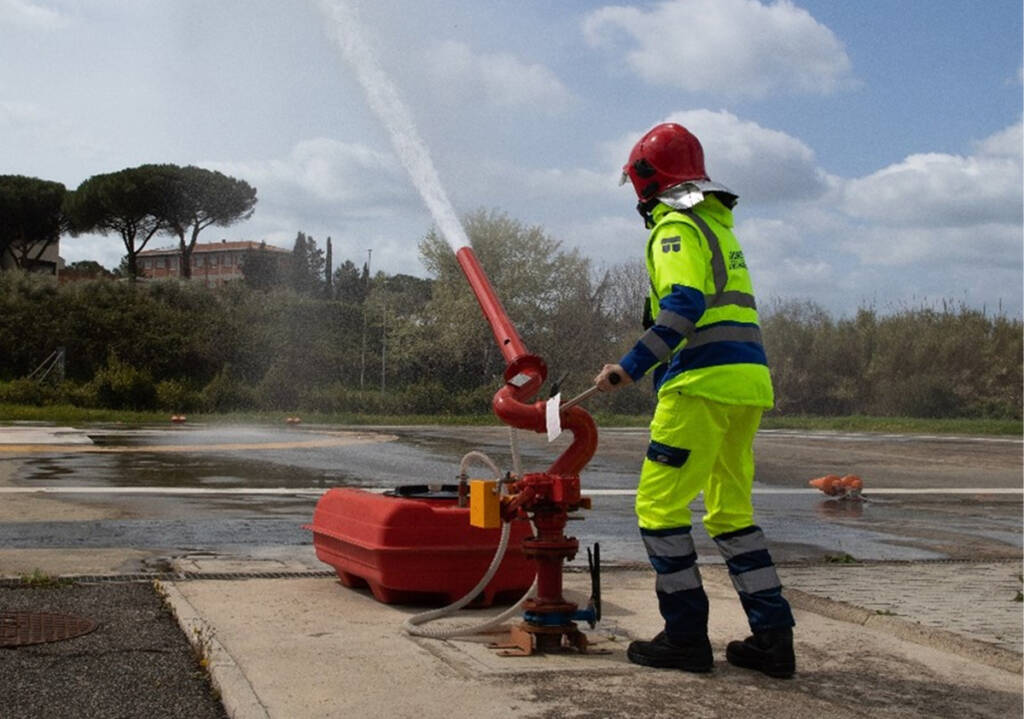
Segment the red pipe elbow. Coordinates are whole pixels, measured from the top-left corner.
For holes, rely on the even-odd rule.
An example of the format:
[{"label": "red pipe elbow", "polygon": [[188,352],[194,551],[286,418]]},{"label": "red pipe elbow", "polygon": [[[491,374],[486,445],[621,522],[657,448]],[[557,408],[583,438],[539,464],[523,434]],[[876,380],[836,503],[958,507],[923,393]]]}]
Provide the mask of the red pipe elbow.
[{"label": "red pipe elbow", "polygon": [[[535,395],[546,378],[547,369],[542,359],[529,353],[508,316],[471,248],[462,246],[456,253],[457,260],[491,328],[499,348],[507,364],[505,375],[506,383],[494,396],[492,405],[496,415],[509,426],[541,433],[546,432],[546,409],[545,402],[525,403],[526,399]],[[547,471],[552,474],[577,475],[592,457],[597,448],[597,428],[588,412],[578,407],[572,407],[561,414],[561,426],[574,434],[573,442],[555,461]]]},{"label": "red pipe elbow", "polygon": [[[587,411],[576,405],[561,413],[561,428],[573,432],[573,441],[553,463],[548,469],[548,473],[558,475],[578,475],[590,460],[597,449],[597,428],[592,418]],[[495,414],[505,423],[513,427],[530,430],[540,433],[546,432],[546,403],[541,401],[526,404],[516,396],[523,392],[511,384],[506,384],[494,396],[492,404]]]}]

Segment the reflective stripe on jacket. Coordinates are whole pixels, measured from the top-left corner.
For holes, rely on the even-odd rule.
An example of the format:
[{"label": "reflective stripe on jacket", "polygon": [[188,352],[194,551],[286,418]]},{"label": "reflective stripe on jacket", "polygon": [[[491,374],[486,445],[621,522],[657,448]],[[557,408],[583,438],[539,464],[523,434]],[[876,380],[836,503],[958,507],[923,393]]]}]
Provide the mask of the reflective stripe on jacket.
[{"label": "reflective stripe on jacket", "polygon": [[743,252],[732,231],[732,212],[711,195],[690,210],[679,211],[660,204],[653,211],[654,226],[647,244],[647,267],[651,282],[650,302],[655,322],[620,361],[624,370],[635,380],[653,370],[656,389],[672,389],[724,403],[769,407],[773,406],[773,391],[762,342],[754,295]]}]

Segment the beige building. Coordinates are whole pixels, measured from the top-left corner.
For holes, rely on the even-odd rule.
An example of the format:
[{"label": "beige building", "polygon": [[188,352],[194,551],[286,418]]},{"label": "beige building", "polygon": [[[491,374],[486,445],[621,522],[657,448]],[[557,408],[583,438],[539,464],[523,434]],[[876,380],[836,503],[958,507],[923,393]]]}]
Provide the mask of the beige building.
[{"label": "beige building", "polygon": [[42,248],[42,243],[38,243],[30,248],[23,257],[16,257],[13,250],[9,248],[0,252],[0,270],[12,269],[20,266],[24,270],[30,272],[57,276],[59,269],[63,267],[63,262],[59,256],[60,243],[58,239]]},{"label": "beige building", "polygon": [[[259,242],[221,240],[219,243],[196,244],[191,256],[191,276],[193,281],[202,281],[209,285],[213,285],[243,278],[242,265],[247,252],[263,249],[278,259],[279,264],[283,264],[291,254],[289,250]],[[181,276],[181,255],[178,247],[162,249],[146,250],[137,255],[138,268],[141,275],[153,279],[177,277]]]}]

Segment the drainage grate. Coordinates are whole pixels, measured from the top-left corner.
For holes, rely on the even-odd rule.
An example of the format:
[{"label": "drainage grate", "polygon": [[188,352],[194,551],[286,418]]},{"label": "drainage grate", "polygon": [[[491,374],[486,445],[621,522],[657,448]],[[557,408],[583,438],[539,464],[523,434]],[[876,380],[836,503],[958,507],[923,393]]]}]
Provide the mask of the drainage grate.
[{"label": "drainage grate", "polygon": [[97,627],[96,622],[85,618],[64,614],[32,612],[0,612],[0,647],[12,647],[59,641],[73,638],[89,633]]}]

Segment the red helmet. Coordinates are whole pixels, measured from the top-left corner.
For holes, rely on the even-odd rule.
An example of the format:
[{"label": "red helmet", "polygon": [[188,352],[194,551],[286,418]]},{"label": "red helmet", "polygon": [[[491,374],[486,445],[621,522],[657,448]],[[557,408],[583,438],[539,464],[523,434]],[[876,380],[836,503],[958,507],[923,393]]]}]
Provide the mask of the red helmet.
[{"label": "red helmet", "polygon": [[627,163],[623,168],[623,184],[627,177],[632,182],[640,202],[647,202],[666,190],[687,181],[709,180],[705,170],[702,146],[697,138],[684,127],[674,123],[663,123],[654,127],[641,138],[632,149]]}]

